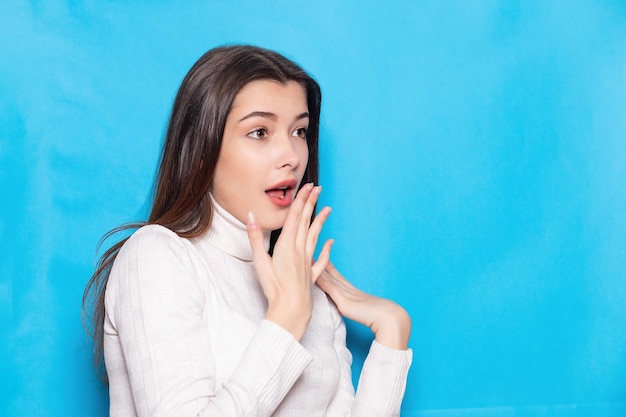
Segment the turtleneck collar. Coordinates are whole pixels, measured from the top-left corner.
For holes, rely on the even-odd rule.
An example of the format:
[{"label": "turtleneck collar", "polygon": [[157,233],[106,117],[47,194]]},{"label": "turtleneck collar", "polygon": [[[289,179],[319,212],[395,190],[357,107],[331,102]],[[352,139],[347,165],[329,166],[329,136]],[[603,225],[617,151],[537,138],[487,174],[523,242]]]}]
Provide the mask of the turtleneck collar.
[{"label": "turtleneck collar", "polygon": [[[200,239],[205,242],[234,257],[246,261],[252,261],[253,257],[251,247],[247,233],[247,229],[246,225],[237,219],[222,207],[218,203],[212,195],[210,195],[213,211],[212,221],[209,229]],[[265,249],[269,250],[270,232],[264,232]]]}]

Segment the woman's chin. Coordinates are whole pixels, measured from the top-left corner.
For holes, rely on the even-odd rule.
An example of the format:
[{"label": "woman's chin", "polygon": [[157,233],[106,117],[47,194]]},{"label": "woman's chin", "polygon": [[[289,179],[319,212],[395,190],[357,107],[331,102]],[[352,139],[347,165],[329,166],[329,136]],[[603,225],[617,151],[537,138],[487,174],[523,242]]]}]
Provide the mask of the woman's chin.
[{"label": "woman's chin", "polygon": [[266,219],[260,219],[259,223],[260,223],[261,227],[264,232],[269,232],[281,229],[284,225],[287,213],[283,214],[278,214]]}]

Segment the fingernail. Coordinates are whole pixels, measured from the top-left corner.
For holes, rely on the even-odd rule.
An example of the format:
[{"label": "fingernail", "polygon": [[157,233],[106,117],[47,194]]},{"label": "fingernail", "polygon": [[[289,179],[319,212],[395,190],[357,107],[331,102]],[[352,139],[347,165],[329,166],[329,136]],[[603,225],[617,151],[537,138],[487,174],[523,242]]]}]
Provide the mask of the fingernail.
[{"label": "fingernail", "polygon": [[257,226],[257,222],[255,217],[253,213],[250,211],[248,214],[248,226],[250,226],[252,228]]}]

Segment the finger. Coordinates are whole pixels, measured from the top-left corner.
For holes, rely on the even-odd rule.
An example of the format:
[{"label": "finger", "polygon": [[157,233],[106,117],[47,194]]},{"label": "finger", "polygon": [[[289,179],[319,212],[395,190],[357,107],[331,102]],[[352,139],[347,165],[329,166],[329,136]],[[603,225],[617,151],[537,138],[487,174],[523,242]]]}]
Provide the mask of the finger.
[{"label": "finger", "polygon": [[268,271],[271,271],[271,259],[268,254],[265,247],[263,232],[256,218],[252,212],[248,213],[247,229],[248,237],[251,245],[253,256],[253,262],[260,278],[265,275]]},{"label": "finger", "polygon": [[307,236],[306,247],[306,252],[308,257],[312,258],[315,252],[316,245],[323,226],[331,212],[331,207],[324,207],[316,217],[308,230]]},{"label": "finger", "polygon": [[295,239],[297,233],[305,202],[311,192],[313,185],[312,183],[307,183],[300,189],[290,207],[280,235],[285,237],[282,239]]},{"label": "finger", "polygon": [[317,201],[321,192],[321,186],[315,186],[311,191],[306,200],[303,208],[302,215],[299,222],[298,230],[296,238],[296,244],[299,248],[303,250],[306,248],[308,232],[311,225],[311,219],[314,212]]},{"label": "finger", "polygon": [[329,239],[324,245],[317,260],[313,264],[311,267],[312,273],[312,282],[315,283],[322,274],[326,268],[329,264],[330,260],[330,253],[332,246],[334,243],[334,239]]},{"label": "finger", "polygon": [[346,294],[351,293],[355,293],[357,292],[362,293],[362,291],[357,288],[340,273],[331,262],[326,269],[331,280],[335,286]]},{"label": "finger", "polygon": [[327,271],[322,271],[315,283],[318,287],[324,291],[335,303],[339,305],[341,292],[334,283],[333,279]]},{"label": "finger", "polygon": [[333,301],[342,315],[363,324],[365,320],[361,320],[354,314],[358,311],[354,309],[365,299],[366,294],[357,290],[346,281],[329,262],[330,269],[336,273],[334,274],[330,273],[328,268],[322,272],[315,284],[327,294],[329,298]]},{"label": "finger", "polygon": [[357,288],[350,282],[337,270],[333,264],[329,261],[323,273],[316,283],[322,289],[335,301],[339,297],[343,298],[363,295],[367,295],[363,291]]},{"label": "finger", "polygon": [[338,275],[342,277],[343,279],[343,277],[339,272],[331,261],[328,265],[326,269],[327,272],[334,276]]}]

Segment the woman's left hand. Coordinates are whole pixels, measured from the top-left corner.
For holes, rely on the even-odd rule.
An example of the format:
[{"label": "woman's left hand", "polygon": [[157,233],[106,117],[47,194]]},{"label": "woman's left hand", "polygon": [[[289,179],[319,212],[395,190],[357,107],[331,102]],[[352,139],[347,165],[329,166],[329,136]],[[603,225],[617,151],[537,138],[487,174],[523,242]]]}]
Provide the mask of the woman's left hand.
[{"label": "woman's left hand", "polygon": [[254,264],[262,290],[269,303],[265,318],[279,325],[292,334],[299,341],[307,329],[312,313],[313,303],[311,293],[313,283],[326,267],[329,261],[332,240],[326,241],[316,261],[313,258],[318,238],[325,221],[330,213],[330,208],[324,207],[311,223],[310,219],[322,187],[313,187],[313,184],[305,184],[298,193],[288,212],[283,228],[274,248],[273,256],[269,256],[264,245],[263,233],[258,222],[251,212],[247,225],[249,239],[252,247]]},{"label": "woman's left hand", "polygon": [[374,332],[377,342],[388,347],[398,349],[407,349],[411,328],[411,320],[406,310],[393,301],[368,294],[356,288],[342,276],[330,261],[326,268],[315,282],[334,302],[342,315],[352,320],[367,326]]}]

